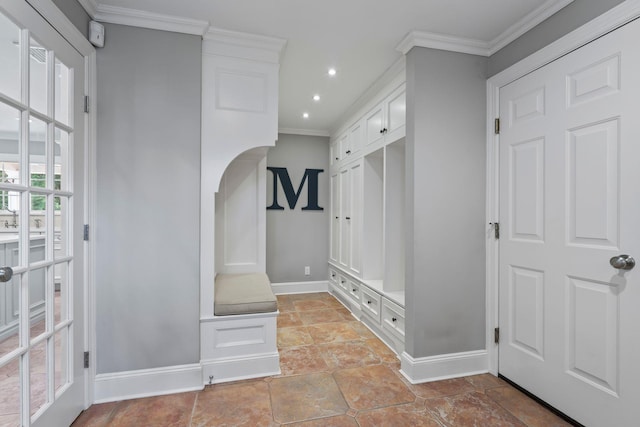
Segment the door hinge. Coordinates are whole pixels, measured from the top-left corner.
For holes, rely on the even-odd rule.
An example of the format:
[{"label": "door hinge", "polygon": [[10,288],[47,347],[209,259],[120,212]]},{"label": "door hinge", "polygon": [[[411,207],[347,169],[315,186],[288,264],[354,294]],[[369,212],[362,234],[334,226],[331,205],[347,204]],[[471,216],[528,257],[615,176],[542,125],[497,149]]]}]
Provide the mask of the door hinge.
[{"label": "door hinge", "polygon": [[495,118],[494,123],[494,133],[496,134],[500,134],[500,120],[499,118]]},{"label": "door hinge", "polygon": [[89,368],[89,359],[90,361],[89,353],[90,352],[86,351],[84,353],[84,368]]},{"label": "door hinge", "polygon": [[495,239],[499,239],[500,237],[500,226],[498,222],[494,222],[496,223],[488,223],[493,227],[494,231],[494,235]]},{"label": "door hinge", "polygon": [[88,241],[89,239],[89,225],[87,224],[84,225],[83,237],[84,241]]},{"label": "door hinge", "polygon": [[85,113],[89,113],[89,111],[90,101],[89,96],[85,96],[84,99],[84,111]]},{"label": "door hinge", "polygon": [[496,327],[494,330],[494,343],[498,344],[499,343],[500,333],[499,327]]}]

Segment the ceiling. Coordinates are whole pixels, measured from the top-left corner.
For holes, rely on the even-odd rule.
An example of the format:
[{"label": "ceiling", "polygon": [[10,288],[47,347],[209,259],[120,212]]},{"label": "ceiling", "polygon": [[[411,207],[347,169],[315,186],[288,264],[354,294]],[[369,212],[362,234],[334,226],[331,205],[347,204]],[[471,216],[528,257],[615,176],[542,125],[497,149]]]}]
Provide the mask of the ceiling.
[{"label": "ceiling", "polygon": [[[419,31],[424,41],[444,36],[455,45],[475,47],[474,53],[489,55],[573,0],[321,0],[99,0],[98,5],[92,0],[81,0],[81,4],[93,3],[102,20],[107,22],[114,11],[122,12],[124,7],[134,12],[145,11],[160,17],[165,15],[206,22],[213,27],[286,39],[287,43],[282,59],[280,74],[279,127],[282,132],[327,135],[340,123],[348,109],[404,54],[395,48],[411,31]],[[326,73],[331,66],[338,72],[332,78]],[[315,94],[321,95],[319,101],[312,100]],[[303,118],[305,111],[310,117]],[[121,23],[116,18],[112,22]],[[105,39],[108,44],[108,32]]]}]

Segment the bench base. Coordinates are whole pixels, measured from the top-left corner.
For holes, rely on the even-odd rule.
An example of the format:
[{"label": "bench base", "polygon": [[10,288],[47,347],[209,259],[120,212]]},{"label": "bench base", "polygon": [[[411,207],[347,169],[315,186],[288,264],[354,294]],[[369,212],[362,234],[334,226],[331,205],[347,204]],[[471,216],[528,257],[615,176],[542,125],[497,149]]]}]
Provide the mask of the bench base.
[{"label": "bench base", "polygon": [[203,368],[203,384],[211,384],[262,377],[280,374],[279,357],[277,346],[277,320],[278,312],[227,316],[217,316],[201,319],[201,364]]}]

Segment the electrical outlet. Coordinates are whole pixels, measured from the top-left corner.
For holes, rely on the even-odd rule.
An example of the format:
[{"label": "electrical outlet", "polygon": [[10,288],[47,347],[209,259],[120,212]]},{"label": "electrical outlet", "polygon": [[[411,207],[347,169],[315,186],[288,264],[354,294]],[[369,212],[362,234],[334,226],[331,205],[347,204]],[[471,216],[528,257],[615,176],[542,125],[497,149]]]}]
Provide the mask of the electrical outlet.
[{"label": "electrical outlet", "polygon": [[310,266],[305,266],[304,272],[305,276],[309,276],[311,275],[310,270]]}]

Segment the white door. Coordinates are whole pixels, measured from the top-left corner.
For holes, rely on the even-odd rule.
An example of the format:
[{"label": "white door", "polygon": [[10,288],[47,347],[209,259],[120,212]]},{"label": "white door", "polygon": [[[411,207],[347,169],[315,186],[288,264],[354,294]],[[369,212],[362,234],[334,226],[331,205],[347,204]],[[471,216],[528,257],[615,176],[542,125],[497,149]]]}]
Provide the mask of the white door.
[{"label": "white door", "polygon": [[[0,296],[5,313],[0,329],[0,426],[68,426],[83,408],[84,396],[83,338],[83,254],[82,225],[83,221],[84,59],[45,20],[23,0],[0,0],[0,144],[0,259],[3,269]],[[14,271],[11,279],[8,266]]]},{"label": "white door", "polygon": [[500,313],[499,372],[521,386],[586,426],[631,426],[640,423],[640,269],[626,270],[610,266],[610,258],[622,255],[640,256],[640,48],[640,22],[636,21],[500,89],[500,115],[503,126],[500,137]]}]

